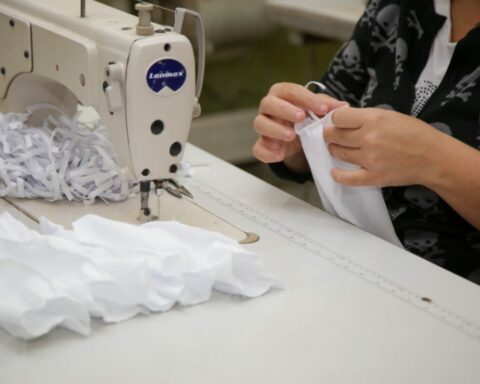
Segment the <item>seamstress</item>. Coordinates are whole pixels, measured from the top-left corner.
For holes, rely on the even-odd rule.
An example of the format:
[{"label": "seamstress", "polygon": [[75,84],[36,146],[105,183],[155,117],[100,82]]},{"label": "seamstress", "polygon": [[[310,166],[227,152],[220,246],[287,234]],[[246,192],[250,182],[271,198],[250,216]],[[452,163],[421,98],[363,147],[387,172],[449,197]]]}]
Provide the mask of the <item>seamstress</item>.
[{"label": "seamstress", "polygon": [[396,232],[406,249],[466,278],[480,284],[480,27],[480,0],[371,0],[356,27],[352,38],[344,44],[321,80],[330,95],[314,94],[298,84],[283,83],[274,85],[262,102],[253,126],[260,136],[252,151],[258,159],[269,164],[278,175],[301,182],[310,179],[309,169],[299,141],[292,126],[304,120],[309,109],[320,116],[347,103],[348,107],[338,109],[333,116],[334,127],[323,132],[333,157],[361,166],[360,170],[350,171],[334,169],[330,173],[337,183],[352,186],[383,186],[384,196]]}]

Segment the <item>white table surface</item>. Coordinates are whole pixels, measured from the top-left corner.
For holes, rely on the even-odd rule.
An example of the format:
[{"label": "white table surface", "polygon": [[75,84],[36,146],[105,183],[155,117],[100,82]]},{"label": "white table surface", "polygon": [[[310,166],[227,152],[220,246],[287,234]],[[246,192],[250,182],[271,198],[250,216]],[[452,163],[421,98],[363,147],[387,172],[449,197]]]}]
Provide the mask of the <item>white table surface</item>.
[{"label": "white table surface", "polygon": [[[202,164],[189,184],[198,204],[236,226],[260,234],[260,241],[247,247],[260,254],[266,269],[283,283],[285,290],[276,290],[259,299],[247,300],[216,294],[210,302],[195,307],[178,308],[164,314],[139,317],[121,324],[107,326],[96,321],[90,337],[82,337],[64,330],[58,330],[34,342],[19,341],[0,330],[0,383],[39,384],[70,383],[196,383],[222,384],[229,383],[289,383],[349,383],[388,384],[401,383],[479,383],[480,372],[480,287],[439,268],[415,256],[346,224],[190,145],[186,157],[191,164]],[[2,209],[6,207],[28,223],[28,218],[2,201]],[[421,297],[429,297],[433,303],[422,302]],[[45,202],[45,211],[48,217],[49,205]]]},{"label": "white table surface", "polygon": [[276,23],[298,31],[304,33],[325,38],[330,38],[345,41],[350,37],[357,22],[361,16],[367,3],[363,0],[266,0],[266,11],[269,19]]}]

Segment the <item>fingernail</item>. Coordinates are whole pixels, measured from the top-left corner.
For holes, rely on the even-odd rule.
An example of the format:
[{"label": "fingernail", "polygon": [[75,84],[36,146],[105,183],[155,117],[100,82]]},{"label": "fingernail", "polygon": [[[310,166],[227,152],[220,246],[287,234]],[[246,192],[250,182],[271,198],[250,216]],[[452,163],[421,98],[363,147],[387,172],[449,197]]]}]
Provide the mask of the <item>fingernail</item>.
[{"label": "fingernail", "polygon": [[328,111],[328,107],[325,105],[321,105],[319,108],[319,113],[322,114],[326,114]]},{"label": "fingernail", "polygon": [[303,119],[304,117],[304,113],[302,111],[298,111],[295,113],[295,117],[296,121],[299,121]]}]

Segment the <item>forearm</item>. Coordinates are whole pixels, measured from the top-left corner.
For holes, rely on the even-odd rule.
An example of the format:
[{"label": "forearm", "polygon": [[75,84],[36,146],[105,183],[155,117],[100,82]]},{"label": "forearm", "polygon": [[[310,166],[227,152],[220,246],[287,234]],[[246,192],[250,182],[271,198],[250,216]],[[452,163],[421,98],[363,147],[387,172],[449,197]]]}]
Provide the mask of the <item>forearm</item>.
[{"label": "forearm", "polygon": [[429,151],[428,160],[431,166],[423,184],[437,193],[460,215],[478,229],[480,230],[480,151],[473,148],[449,136],[439,133],[437,140]]}]

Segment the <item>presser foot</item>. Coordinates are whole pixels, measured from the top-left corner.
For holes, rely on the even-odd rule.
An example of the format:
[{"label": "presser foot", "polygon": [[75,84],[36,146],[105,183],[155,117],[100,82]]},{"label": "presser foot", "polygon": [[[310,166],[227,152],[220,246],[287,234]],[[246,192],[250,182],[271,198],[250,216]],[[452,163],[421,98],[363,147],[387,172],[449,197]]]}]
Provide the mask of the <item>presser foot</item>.
[{"label": "presser foot", "polygon": [[158,220],[160,218],[157,216],[152,214],[152,210],[149,206],[149,198],[151,187],[151,182],[140,182],[140,189],[141,205],[139,215],[136,219],[141,223],[145,223]]},{"label": "presser foot", "polygon": [[[164,191],[179,199],[186,197],[193,199],[193,196],[188,189],[173,179],[167,179],[163,180],[154,180],[155,190],[156,197],[161,197]],[[149,197],[151,190],[151,181],[146,182],[141,182],[140,186],[141,208],[137,219],[140,223],[144,223],[159,220],[159,216],[152,214],[152,210],[149,206]]]},{"label": "presser foot", "polygon": [[150,208],[145,208],[147,209],[140,209],[140,212],[138,216],[137,215],[137,220],[141,223],[146,223],[159,220],[159,218],[157,215],[153,215]]}]

